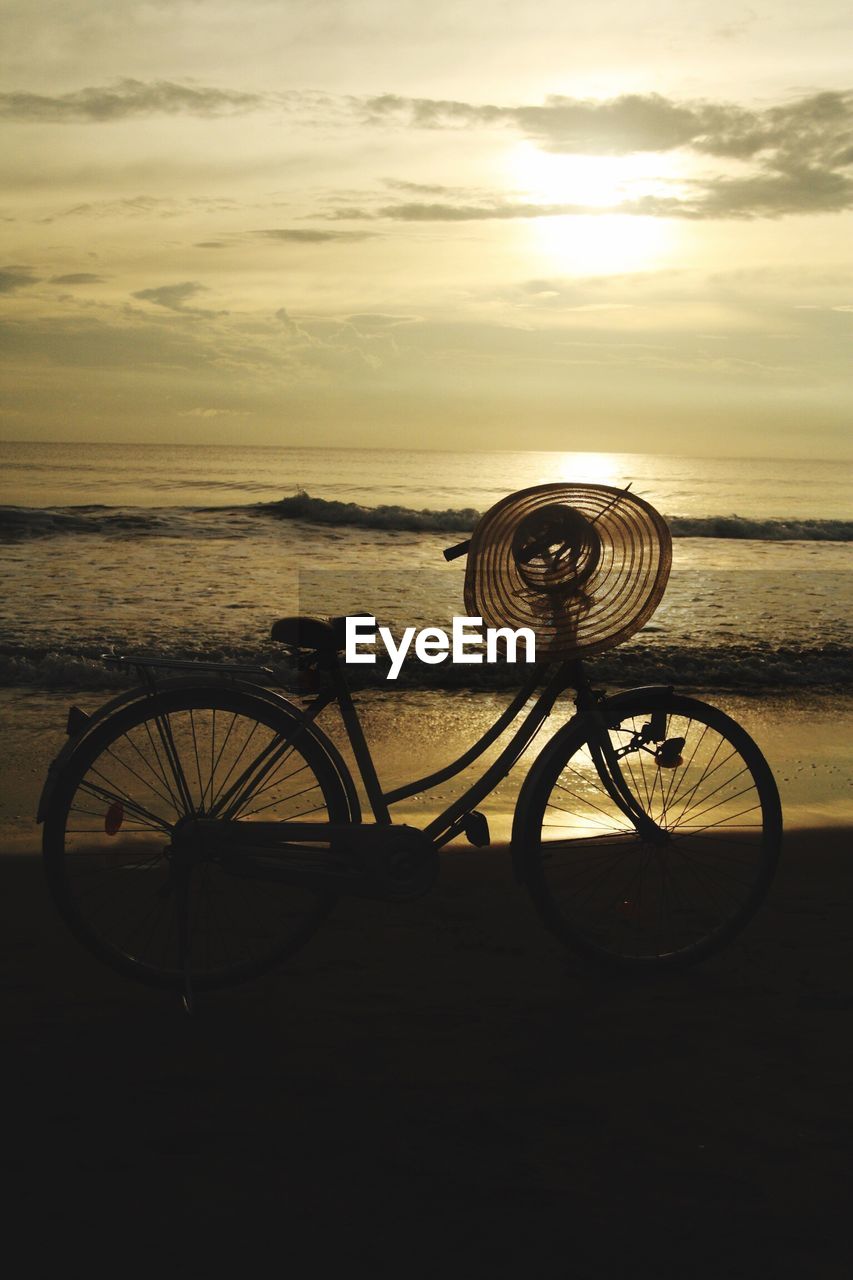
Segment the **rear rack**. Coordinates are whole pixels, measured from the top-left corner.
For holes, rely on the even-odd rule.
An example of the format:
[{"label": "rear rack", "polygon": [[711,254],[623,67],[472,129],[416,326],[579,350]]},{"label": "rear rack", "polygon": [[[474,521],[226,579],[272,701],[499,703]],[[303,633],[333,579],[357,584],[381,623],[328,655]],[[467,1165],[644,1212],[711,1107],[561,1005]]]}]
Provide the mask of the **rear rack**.
[{"label": "rear rack", "polygon": [[201,660],[160,658],[134,654],[108,654],[101,654],[101,659],[105,664],[121,668],[147,668],[170,669],[182,671],[213,671],[221,673],[250,674],[274,677],[275,673],[271,668],[255,664],[241,664]]}]

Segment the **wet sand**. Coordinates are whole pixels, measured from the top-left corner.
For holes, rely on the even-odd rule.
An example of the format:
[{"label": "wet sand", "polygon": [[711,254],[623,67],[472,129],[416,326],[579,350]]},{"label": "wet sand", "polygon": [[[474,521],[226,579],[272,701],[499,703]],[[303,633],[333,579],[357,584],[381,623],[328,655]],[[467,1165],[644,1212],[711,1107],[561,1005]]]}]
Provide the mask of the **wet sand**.
[{"label": "wet sand", "polygon": [[195,1019],[185,1018],[175,997],[130,984],[90,959],[66,933],[47,899],[37,859],[1,857],[2,1021],[6,1033],[5,1202],[13,1228],[23,1227],[33,1269],[49,1245],[80,1266],[106,1251],[115,1273],[153,1268],[171,1275],[185,1256],[197,1269],[218,1261],[255,1275],[270,1256],[278,1273],[334,1275],[485,1275],[506,1270],[525,1276],[832,1276],[846,1274],[850,1160],[853,1153],[853,861],[848,831],[827,828],[790,833],[769,904],[726,953],[683,975],[639,981],[603,977],[563,953],[544,931],[511,875],[506,849],[448,851],[433,894],[407,906],[345,902],[295,962],[247,986],[201,997]]},{"label": "wet sand", "polygon": [[[708,701],[734,717],[757,741],[777,779],[787,826],[853,825],[853,697],[809,689],[751,698],[742,693],[685,688],[679,690]],[[487,693],[404,691],[391,689],[358,693],[357,704],[384,788],[388,789],[442,767],[462,753],[491,725],[510,700],[511,692]],[[74,703],[91,712],[116,694],[116,689],[57,692],[20,687],[0,690],[0,836],[2,849],[36,850],[40,837],[33,820],[48,764],[64,743],[68,707]],[[574,711],[566,695],[512,773],[483,804],[495,839],[509,838],[512,813],[520,782],[546,740]],[[395,820],[422,826],[462,792],[504,745],[502,739],[464,774],[428,793],[393,807]],[[318,721],[355,767],[337,712],[329,708]]]}]

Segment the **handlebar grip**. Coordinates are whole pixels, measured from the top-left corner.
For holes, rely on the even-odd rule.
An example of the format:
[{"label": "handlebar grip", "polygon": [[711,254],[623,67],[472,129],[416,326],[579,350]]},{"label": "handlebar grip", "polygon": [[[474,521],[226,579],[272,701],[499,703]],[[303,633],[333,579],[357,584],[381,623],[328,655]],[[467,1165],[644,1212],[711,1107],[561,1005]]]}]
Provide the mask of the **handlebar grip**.
[{"label": "handlebar grip", "polygon": [[443,553],[445,560],[450,561],[460,557],[468,553],[471,543],[471,538],[460,543],[445,549]]}]

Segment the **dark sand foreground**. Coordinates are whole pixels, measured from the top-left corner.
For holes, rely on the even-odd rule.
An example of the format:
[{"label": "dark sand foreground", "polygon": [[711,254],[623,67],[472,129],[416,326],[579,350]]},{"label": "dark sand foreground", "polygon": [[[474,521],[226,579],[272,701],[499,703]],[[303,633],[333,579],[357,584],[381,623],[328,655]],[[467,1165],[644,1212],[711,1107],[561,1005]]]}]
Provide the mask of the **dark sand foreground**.
[{"label": "dark sand foreground", "polygon": [[448,852],[437,890],[409,906],[344,903],[296,963],[249,986],[202,997],[196,1019],[186,1019],[174,997],[135,986],[99,966],[67,935],[47,899],[37,859],[0,857],[3,963],[5,1209],[13,1233],[23,1228],[28,1275],[38,1272],[45,1250],[59,1250],[69,1273],[90,1271],[105,1253],[113,1275],[199,1273],[218,1263],[239,1275],[544,1276],[848,1276],[853,1136],[853,859],[847,831],[826,828],[790,834],[772,898],[742,937],[721,956],[684,975],[639,982],[598,976],[564,954],[545,932],[512,877],[505,850]]}]

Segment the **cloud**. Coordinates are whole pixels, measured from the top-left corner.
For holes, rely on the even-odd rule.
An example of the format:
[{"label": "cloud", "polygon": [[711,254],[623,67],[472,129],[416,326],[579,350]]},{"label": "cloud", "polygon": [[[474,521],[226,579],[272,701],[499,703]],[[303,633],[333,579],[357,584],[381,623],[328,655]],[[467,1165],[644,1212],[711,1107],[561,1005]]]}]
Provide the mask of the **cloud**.
[{"label": "cloud", "polygon": [[498,125],[514,128],[546,149],[570,153],[597,154],[624,154],[640,151],[658,151],[684,145],[711,128],[720,128],[737,109],[719,104],[679,104],[656,94],[644,95],[632,94],[604,100],[589,100],[550,95],[542,105],[512,106],[468,103],[456,100],[433,100],[384,95],[362,101],[365,121],[377,124],[388,120],[407,126],[432,129]]},{"label": "cloud", "polygon": [[248,411],[198,406],[188,410],[179,412],[178,417],[184,417],[197,418],[208,420],[223,417],[231,417],[244,418],[249,416]]},{"label": "cloud", "polygon": [[446,128],[491,125],[511,126],[547,150],[575,154],[628,154],[640,151],[666,151],[686,145],[705,153],[738,157],[753,156],[766,149],[807,144],[811,149],[824,147],[828,141],[850,146],[849,132],[853,119],[853,93],[825,92],[759,111],[726,102],[673,101],[659,94],[631,94],[603,100],[549,96],[542,105],[502,106],[384,95],[361,102],[366,121],[377,123],[387,121],[418,128]]},{"label": "cloud", "polygon": [[793,163],[784,170],[775,172],[769,168],[756,174],[740,178],[719,177],[691,185],[695,194],[685,198],[647,197],[623,203],[617,211],[645,216],[676,217],[698,220],[736,218],[740,219],[771,218],[794,214],[841,212],[853,207],[853,177],[827,169]]},{"label": "cloud", "polygon": [[[806,418],[814,437],[830,429],[840,451],[850,314],[792,310],[791,301],[838,308],[850,305],[849,275],[840,286],[829,273],[823,289],[811,289],[794,262],[778,288],[774,276],[705,282],[698,263],[663,280],[655,271],[620,278],[540,276],[499,294],[485,282],[480,293],[462,292],[448,312],[425,305],[416,323],[394,323],[405,309],[398,303],[363,312],[309,314],[298,305],[273,317],[269,309],[233,311],[229,317],[196,321],[162,305],[163,298],[191,307],[203,293],[161,294],[137,304],[52,309],[48,315],[9,305],[0,321],[0,340],[12,403],[26,406],[28,420],[57,430],[66,417],[84,424],[114,422],[117,411],[133,424],[155,421],[232,436],[244,426],[219,410],[251,411],[247,424],[266,423],[259,441],[281,439],[281,423],[290,417],[319,440],[333,444],[342,411],[384,424],[375,443],[391,440],[402,412],[423,436],[451,447],[461,431],[475,442],[511,438],[520,417],[535,418],[540,447],[559,448],[568,435],[596,431],[614,447],[629,449],[638,431],[690,431],[694,444],[720,438],[745,449],[742,422],[757,422],[756,430],[801,432]],[[321,410],[326,436],[304,417],[306,407]]]},{"label": "cloud", "polygon": [[286,228],[282,229],[263,229],[254,231],[252,235],[277,241],[304,244],[315,244],[331,242],[352,242],[366,239],[376,234],[372,232],[332,231],[304,228]]},{"label": "cloud", "polygon": [[[772,218],[792,214],[840,212],[853,207],[853,177],[819,169],[797,166],[784,173],[762,172],[741,178],[722,177],[683,183],[685,194],[677,196],[644,196],[607,205],[587,205],[578,203],[542,204],[529,201],[506,201],[496,195],[479,203],[459,202],[410,202],[371,209],[365,207],[349,209],[346,215],[351,221],[384,219],[402,222],[472,222],[577,216],[624,215],[695,220]],[[337,221],[339,214],[327,215]]]},{"label": "cloud", "polygon": [[39,282],[39,277],[34,276],[29,268],[20,266],[10,266],[0,269],[0,294],[12,293],[20,288],[30,286]]},{"label": "cloud", "polygon": [[152,196],[141,194],[134,197],[124,197],[120,199],[79,203],[39,219],[40,223],[50,223],[62,218],[81,217],[112,218],[116,216],[173,218],[180,212],[180,205],[173,199]]},{"label": "cloud", "polygon": [[505,202],[496,200],[492,203],[479,205],[442,203],[408,203],[383,207],[375,216],[408,222],[504,220],[582,214],[590,211],[589,207],[577,204],[543,205],[527,202]]},{"label": "cloud", "polygon": [[606,207],[542,206],[538,213],[525,204],[418,201],[383,207],[378,216],[408,221],[427,220],[453,221],[559,215],[573,211],[594,214],[618,212],[648,216],[702,219],[780,217],[788,214],[836,212],[853,207],[853,176],[847,171],[853,163],[853,93],[825,92],[758,110],[726,102],[676,102],[658,94],[624,95],[602,101],[551,96],[540,106],[504,106],[383,95],[362,101],[364,120],[373,123],[392,122],[407,127],[435,129],[498,126],[515,130],[544,150],[562,154],[611,155],[688,150],[698,156],[751,164],[752,171],[737,177],[726,171],[684,184],[684,195],[647,197]]},{"label": "cloud", "polygon": [[173,115],[182,114],[210,117],[235,114],[263,107],[270,100],[264,95],[207,86],[161,80],[147,82],[126,78],[107,86],[88,87],[60,95],[51,96],[22,92],[7,92],[0,94],[0,118],[21,122],[47,122],[108,121],[159,114]]},{"label": "cloud", "polygon": [[[853,92],[826,91],[756,108],[725,100],[677,99],[661,94],[624,94],[601,100],[554,95],[537,104],[484,103],[394,95],[337,97],[306,91],[255,93],[187,82],[127,79],[53,96],[21,92],[0,94],[0,119],[49,122],[80,121],[101,122],[159,114],[215,118],[255,110],[271,112],[291,125],[310,127],[319,123],[351,130],[354,122],[370,128],[437,129],[499,129],[524,138],[545,152],[567,155],[612,156],[680,152],[690,154],[705,171],[655,195],[627,196],[612,205],[533,204],[529,200],[386,177],[372,199],[322,213],[325,221],[465,222],[608,213],[683,219],[771,218],[794,214],[833,213],[853,207]],[[175,217],[181,207],[173,199],[141,196],[78,206],[58,215]],[[284,227],[250,233],[272,240],[304,245],[363,240],[370,232]],[[196,197],[210,211],[234,207],[232,203]],[[222,240],[200,242],[204,248],[220,247]]]},{"label": "cloud", "polygon": [[757,112],[729,106],[715,128],[709,128],[691,141],[695,149],[709,154],[739,158],[751,158],[763,153],[771,153],[805,162],[839,163],[839,149],[850,145],[850,131],[853,126],[853,93],[823,92]]},{"label": "cloud", "polygon": [[359,331],[375,331],[413,323],[417,320],[417,316],[380,313],[359,313],[345,317],[347,323],[352,325]]},{"label": "cloud", "polygon": [[213,343],[199,326],[179,326],[158,322],[139,312],[134,316],[117,314],[47,316],[23,319],[16,323],[0,321],[0,340],[9,360],[21,367],[107,371],[118,370],[175,369],[209,376],[216,368]]},{"label": "cloud", "polygon": [[133,293],[133,297],[140,300],[152,302],[156,305],[181,314],[210,317],[224,313],[188,306],[187,303],[198,294],[206,291],[205,287],[196,282],[187,282],[160,286],[141,290]]},{"label": "cloud", "polygon": [[303,373],[318,375],[358,375],[376,370],[388,361],[396,359],[397,349],[394,330],[410,318],[375,313],[340,318],[303,316],[296,320],[284,307],[275,312],[275,318],[288,341],[290,354],[297,362]]},{"label": "cloud", "polygon": [[50,277],[50,283],[68,285],[79,285],[100,283],[104,283],[104,277],[92,273],[81,272]]},{"label": "cloud", "polygon": [[[736,159],[787,160],[809,166],[843,167],[852,163],[853,92],[826,91],[758,109],[726,101],[676,100],[660,94],[624,94],[602,100],[551,95],[540,104],[509,105],[386,94],[372,97],[334,96],[312,91],[255,92],[194,83],[124,78],[107,85],[91,86],[54,96],[18,91],[0,93],[0,118],[22,122],[100,122],[155,115],[187,115],[212,118],[259,110],[273,111],[303,125],[360,123],[428,129],[503,128],[519,133],[545,150],[565,154],[618,155],[688,148],[699,154]],[[445,195],[446,187],[388,178],[385,185],[416,196]]]},{"label": "cloud", "polygon": [[227,200],[220,197],[194,196],[183,199],[142,194],[130,197],[77,203],[40,218],[38,222],[45,224],[62,219],[82,217],[113,220],[117,217],[173,219],[178,217],[191,215],[200,211],[215,214],[240,210],[242,206],[235,200]]},{"label": "cloud", "polygon": [[385,180],[385,186],[392,189],[419,195],[446,195],[452,193],[452,188],[443,185],[427,184],[389,178]]},{"label": "cloud", "polygon": [[654,95],[626,95],[599,103],[559,98],[549,99],[543,107],[520,107],[514,113],[515,122],[528,137],[547,150],[564,153],[625,154],[641,151],[665,151],[688,144],[699,134],[720,126],[727,115],[726,108],[706,105],[697,110]]}]

